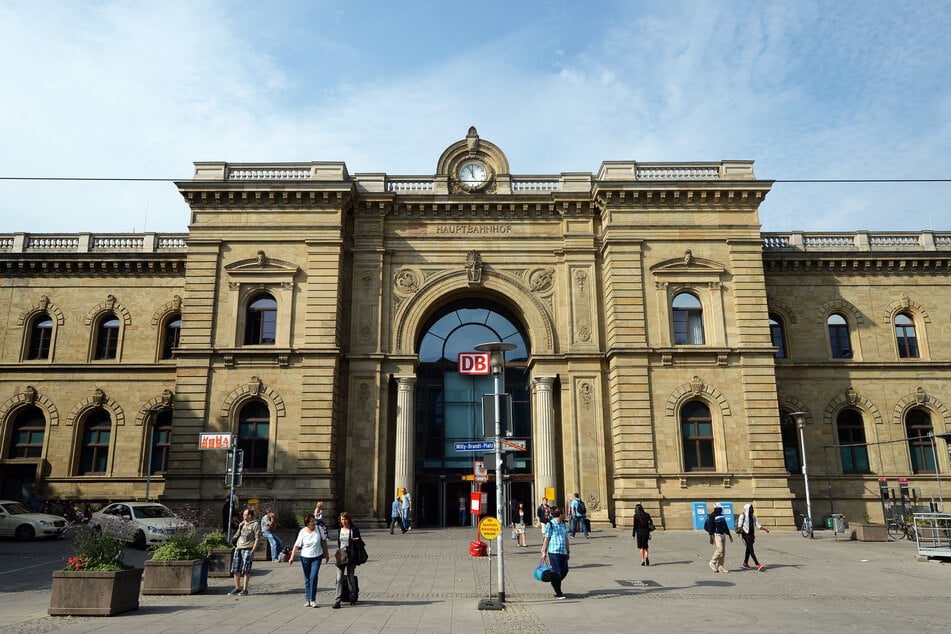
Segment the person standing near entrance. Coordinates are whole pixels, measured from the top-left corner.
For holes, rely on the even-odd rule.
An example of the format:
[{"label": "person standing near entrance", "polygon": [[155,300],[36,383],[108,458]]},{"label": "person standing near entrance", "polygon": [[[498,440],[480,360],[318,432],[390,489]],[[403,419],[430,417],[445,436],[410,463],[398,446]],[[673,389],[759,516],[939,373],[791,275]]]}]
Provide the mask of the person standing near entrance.
[{"label": "person standing near entrance", "polygon": [[411,521],[412,503],[412,498],[407,488],[403,487],[401,497],[401,510],[403,533],[412,529]]},{"label": "person standing near entrance", "polygon": [[555,599],[566,599],[562,591],[562,582],[568,573],[568,564],[570,553],[568,542],[568,531],[562,520],[562,510],[556,507],[552,512],[551,519],[544,527],[544,538],[541,553],[543,557],[547,559],[552,573],[551,584],[555,592]]},{"label": "person standing near entrance", "polygon": [[460,526],[466,526],[467,505],[467,501],[464,496],[460,496],[457,501],[458,505],[459,523]]},{"label": "person standing near entrance", "polygon": [[527,547],[526,523],[527,519],[527,514],[523,504],[519,501],[518,507],[513,516],[513,525],[517,539],[517,545],[521,547]]},{"label": "person standing near entrance", "polygon": [[402,533],[405,533],[405,528],[403,528],[402,523],[401,502],[399,494],[395,498],[391,505],[390,527],[390,535],[394,534],[394,529],[399,523]]},{"label": "person standing near entrance", "polygon": [[570,533],[572,538],[574,538],[580,523],[585,539],[589,539],[589,532],[586,517],[586,507],[583,501],[577,492],[575,492],[569,506],[570,522]]},{"label": "person standing near entrance", "polygon": [[541,527],[543,534],[546,526],[551,521],[552,513],[547,498],[543,498],[541,503],[537,509],[536,513],[537,521],[537,525]]}]

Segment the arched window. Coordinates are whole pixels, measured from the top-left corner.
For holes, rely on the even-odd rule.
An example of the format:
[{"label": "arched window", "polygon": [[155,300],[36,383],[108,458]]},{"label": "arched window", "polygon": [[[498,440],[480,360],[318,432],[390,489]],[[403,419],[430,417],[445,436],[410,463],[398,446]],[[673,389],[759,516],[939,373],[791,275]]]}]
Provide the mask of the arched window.
[{"label": "arched window", "polygon": [[111,431],[111,418],[106,410],[98,409],[90,413],[84,422],[81,440],[81,450],[79,468],[79,475],[91,475],[106,474],[108,465],[108,459]]},{"label": "arched window", "polygon": [[[466,375],[458,373],[458,355],[462,352],[473,352],[475,346],[481,343],[499,341],[516,345],[515,349],[505,352],[505,392],[512,397],[514,436],[529,439],[532,434],[531,398],[526,363],[528,356],[527,338],[519,326],[516,316],[502,306],[485,300],[461,300],[445,307],[428,321],[418,344],[419,368],[417,372],[416,467],[418,476],[435,477],[472,472],[472,457],[454,450],[454,443],[483,437],[483,395],[493,393],[493,378],[489,376]],[[531,451],[517,455],[510,474],[532,473]]]},{"label": "arched window", "polygon": [[914,408],[907,413],[905,420],[906,435],[908,439],[911,459],[912,470],[914,474],[936,473],[935,456],[932,440],[929,435],[933,429],[929,414],[926,410],[919,408]]},{"label": "arched window", "polygon": [[50,355],[50,349],[53,330],[53,319],[46,313],[41,313],[31,320],[29,345],[27,355],[27,360],[35,360],[48,359]]},{"label": "arched window", "polygon": [[919,351],[914,321],[907,313],[900,313],[895,316],[894,321],[899,358],[919,358]]},{"label": "arched window", "polygon": [[681,424],[683,448],[684,466],[685,471],[715,471],[714,442],[713,435],[712,420],[709,408],[702,401],[690,401],[684,405],[681,411]]},{"label": "arched window", "polygon": [[244,405],[240,411],[238,419],[238,448],[243,450],[243,466],[246,471],[263,471],[267,470],[268,460],[269,432],[270,418],[269,408],[265,402],[258,400],[253,400]]},{"label": "arched window", "polygon": [[870,473],[864,422],[860,413],[853,409],[845,409],[837,416],[836,428],[838,436],[843,473]]},{"label": "arched window", "polygon": [[100,317],[96,331],[95,360],[105,360],[117,358],[120,322],[117,316],[112,313],[108,313]]},{"label": "arched window", "polygon": [[176,313],[170,316],[166,322],[163,335],[161,360],[174,359],[174,349],[179,346],[182,321],[181,315]]},{"label": "arched window", "polygon": [[702,315],[702,305],[699,299],[691,293],[683,292],[676,295],[672,302],[674,331],[674,341],[675,345],[704,344],[704,335]]},{"label": "arched window", "polygon": [[798,427],[795,421],[789,413],[785,411],[780,411],[780,425],[785,467],[789,473],[801,473],[800,442]]},{"label": "arched window", "polygon": [[848,322],[841,314],[836,313],[829,316],[827,321],[832,357],[836,359],[851,359],[853,355]]},{"label": "arched window", "polygon": [[34,406],[26,406],[16,415],[12,427],[12,434],[8,454],[8,458],[34,458],[41,457],[45,436],[46,420],[41,410]]},{"label": "arched window", "polygon": [[263,293],[255,296],[248,305],[246,316],[245,345],[274,344],[276,340],[277,310],[277,303],[273,296],[267,293]]},{"label": "arched window", "polygon": [[775,358],[780,359],[787,358],[786,345],[783,321],[778,315],[773,314],[769,314],[769,326],[772,345],[777,348]]},{"label": "arched window", "polygon": [[172,414],[171,410],[163,410],[154,413],[155,418],[152,424],[151,445],[151,462],[149,468],[151,474],[164,473],[167,471],[168,463],[168,457],[170,445],[170,439],[172,428]]}]

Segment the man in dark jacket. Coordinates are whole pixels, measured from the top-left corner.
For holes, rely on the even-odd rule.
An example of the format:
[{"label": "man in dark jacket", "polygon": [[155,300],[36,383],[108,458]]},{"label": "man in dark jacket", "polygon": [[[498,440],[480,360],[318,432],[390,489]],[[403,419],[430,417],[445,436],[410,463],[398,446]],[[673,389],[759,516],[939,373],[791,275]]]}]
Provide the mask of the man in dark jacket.
[{"label": "man in dark jacket", "polygon": [[722,513],[722,508],[720,504],[716,503],[713,510],[708,519],[706,525],[706,529],[709,534],[710,544],[715,544],[716,548],[709,563],[710,568],[715,572],[720,572],[727,573],[728,571],[724,564],[725,562],[725,553],[726,539],[729,538],[730,542],[734,542],[725,518]]}]

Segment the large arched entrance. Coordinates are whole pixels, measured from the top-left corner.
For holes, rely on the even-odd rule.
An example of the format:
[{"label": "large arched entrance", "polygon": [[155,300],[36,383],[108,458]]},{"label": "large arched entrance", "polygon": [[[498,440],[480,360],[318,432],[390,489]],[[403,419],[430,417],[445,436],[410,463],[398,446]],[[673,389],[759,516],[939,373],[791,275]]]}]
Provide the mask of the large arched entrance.
[{"label": "large arched entrance", "polygon": [[[416,478],[415,519],[418,524],[432,526],[457,526],[462,518],[467,526],[471,522],[468,513],[460,519],[459,510],[460,498],[468,504],[469,494],[478,487],[471,479],[474,460],[484,458],[481,453],[457,452],[454,447],[457,442],[483,439],[482,396],[494,391],[492,377],[458,374],[458,353],[473,351],[476,344],[492,341],[502,341],[514,344],[516,348],[506,354],[505,392],[513,396],[513,438],[527,439],[527,451],[514,454],[510,467],[506,468],[506,500],[520,499],[528,508],[532,501],[533,464],[532,459],[532,414],[528,368],[529,342],[523,326],[513,313],[497,303],[481,299],[464,299],[445,305],[425,322],[416,346],[419,362],[416,387],[415,472]],[[489,506],[483,513],[495,514],[495,496],[491,492],[488,496]],[[494,472],[482,490],[490,492],[494,490]]]}]

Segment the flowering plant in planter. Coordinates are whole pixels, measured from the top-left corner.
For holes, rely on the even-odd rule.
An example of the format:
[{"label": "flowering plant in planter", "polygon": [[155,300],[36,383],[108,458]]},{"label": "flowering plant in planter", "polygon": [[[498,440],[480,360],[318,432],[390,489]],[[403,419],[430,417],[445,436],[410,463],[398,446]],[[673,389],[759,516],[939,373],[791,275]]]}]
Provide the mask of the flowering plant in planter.
[{"label": "flowering plant in planter", "polygon": [[74,524],[67,529],[67,533],[70,537],[76,556],[70,557],[64,570],[89,572],[98,571],[111,571],[126,570],[132,568],[123,561],[124,544],[120,539],[98,527],[94,527],[87,524]]}]

